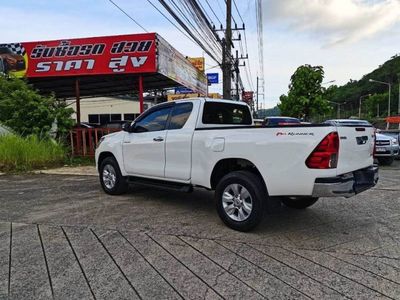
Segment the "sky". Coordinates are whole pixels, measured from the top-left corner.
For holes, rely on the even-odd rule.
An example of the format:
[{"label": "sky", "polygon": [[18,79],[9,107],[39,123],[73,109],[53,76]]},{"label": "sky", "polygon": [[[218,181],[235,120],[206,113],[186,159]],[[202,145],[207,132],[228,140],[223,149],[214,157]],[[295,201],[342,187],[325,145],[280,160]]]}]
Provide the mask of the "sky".
[{"label": "sky", "polygon": [[[264,74],[265,79],[264,102],[260,101],[265,108],[273,107],[278,103],[280,95],[287,93],[291,76],[299,65],[307,64],[324,66],[325,82],[335,81],[334,84],[343,85],[351,79],[356,80],[373,70],[396,54],[400,53],[400,0],[263,0],[262,4],[263,8]],[[0,26],[1,30],[0,43],[45,40],[133,33],[144,31],[107,0],[34,0],[0,0]],[[203,50],[183,35],[149,4],[148,0],[113,0],[149,32],[157,32],[184,55],[195,57],[204,55]],[[251,79],[253,88],[256,86],[256,77],[259,73],[255,7],[255,0],[235,0],[246,26],[246,31]],[[224,0],[208,0],[220,20],[224,20]],[[211,68],[217,64],[206,56],[206,72],[220,72],[219,68]],[[222,84],[211,86],[210,91],[222,93]],[[243,69],[242,77],[246,89],[251,89]],[[214,24],[219,26],[219,22],[210,11]],[[239,16],[234,8],[233,13],[235,19],[239,21]],[[161,9],[157,0],[150,0],[155,4]],[[205,0],[199,0],[206,9]]]}]

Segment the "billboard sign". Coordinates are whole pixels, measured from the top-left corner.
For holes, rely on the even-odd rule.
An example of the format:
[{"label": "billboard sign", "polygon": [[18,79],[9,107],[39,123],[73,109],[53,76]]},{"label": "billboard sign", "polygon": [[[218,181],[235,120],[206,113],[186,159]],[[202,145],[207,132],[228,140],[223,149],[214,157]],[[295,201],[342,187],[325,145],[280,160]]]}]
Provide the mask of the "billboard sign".
[{"label": "billboard sign", "polygon": [[189,94],[194,93],[193,90],[185,87],[177,87],[179,88],[175,88],[175,94]]},{"label": "billboard sign", "polygon": [[19,77],[25,76],[29,78],[38,77],[91,75],[119,74],[124,73],[137,73],[156,72],[156,48],[155,33],[148,33],[144,34],[139,34],[111,36],[34,42],[3,44],[0,44],[0,56],[5,64],[5,68],[9,74]]},{"label": "billboard sign", "polygon": [[200,94],[196,93],[191,93],[189,94],[173,94],[167,95],[167,101],[173,101],[183,99],[191,98],[195,98],[200,97]]},{"label": "billboard sign", "polygon": [[194,92],[204,95],[207,93],[207,80],[204,73],[199,70],[193,66],[187,58],[180,53],[167,42],[158,35],[157,36],[157,71],[161,74],[186,87],[190,89]]},{"label": "billboard sign", "polygon": [[250,104],[253,100],[253,96],[254,92],[252,91],[243,91],[242,96],[242,100],[247,103]]},{"label": "billboard sign", "polygon": [[208,84],[218,84],[219,82],[219,73],[209,73],[205,74],[207,75]]},{"label": "billboard sign", "polygon": [[196,68],[202,72],[206,71],[205,70],[205,58],[203,57],[188,57],[188,59]]}]

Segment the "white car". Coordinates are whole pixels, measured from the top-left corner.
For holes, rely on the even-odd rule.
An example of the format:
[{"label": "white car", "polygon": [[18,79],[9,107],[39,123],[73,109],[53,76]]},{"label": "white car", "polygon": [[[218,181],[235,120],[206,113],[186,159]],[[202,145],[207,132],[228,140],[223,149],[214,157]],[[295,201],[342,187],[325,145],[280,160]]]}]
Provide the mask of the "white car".
[{"label": "white car", "polygon": [[297,208],[305,208],[315,203],[319,197],[350,197],[374,186],[378,179],[378,168],[373,164],[374,132],[370,125],[337,127],[328,124],[261,127],[254,126],[249,106],[242,102],[201,98],[195,98],[160,104],[150,108],[122,131],[103,137],[96,151],[96,162],[102,187],[106,193],[114,195],[124,193],[127,189],[130,182],[185,191],[191,191],[193,187],[201,187],[215,191],[215,197],[218,214],[227,225],[236,230],[247,231],[256,226],[263,218],[264,207],[272,197],[279,197],[286,206]]}]

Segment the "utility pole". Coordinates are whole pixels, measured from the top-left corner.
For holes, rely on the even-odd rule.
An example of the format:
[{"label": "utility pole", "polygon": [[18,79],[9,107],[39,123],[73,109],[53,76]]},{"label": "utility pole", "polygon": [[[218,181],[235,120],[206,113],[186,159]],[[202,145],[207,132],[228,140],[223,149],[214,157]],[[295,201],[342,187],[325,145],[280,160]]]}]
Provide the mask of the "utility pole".
[{"label": "utility pole", "polygon": [[232,69],[231,56],[232,34],[231,22],[232,18],[232,0],[226,0],[226,22],[225,37],[223,40],[223,99],[231,99],[231,87]]},{"label": "utility pole", "polygon": [[238,50],[236,50],[236,55],[235,66],[234,71],[235,69],[235,84],[236,94],[235,96],[237,101],[239,101],[239,61]]},{"label": "utility pole", "polygon": [[256,112],[258,112],[259,106],[259,86],[258,81],[259,83],[259,78],[257,75],[257,79],[256,92]]},{"label": "utility pole", "polygon": [[[398,102],[398,114],[400,117],[400,74],[398,74],[399,82],[399,87]],[[400,129],[400,124],[399,122],[398,128]]]}]

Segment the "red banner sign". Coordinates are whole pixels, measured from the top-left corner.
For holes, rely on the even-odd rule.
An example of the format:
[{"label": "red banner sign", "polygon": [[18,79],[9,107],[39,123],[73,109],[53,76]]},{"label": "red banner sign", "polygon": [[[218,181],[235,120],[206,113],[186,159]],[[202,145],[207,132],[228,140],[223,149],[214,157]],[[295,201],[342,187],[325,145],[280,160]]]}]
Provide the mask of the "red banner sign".
[{"label": "red banner sign", "polygon": [[5,65],[6,71],[19,77],[25,76],[30,77],[93,75],[132,73],[139,73],[156,72],[156,36],[153,32],[144,34],[139,34],[99,37],[61,40],[5,44],[0,44],[0,57]]},{"label": "red banner sign", "polygon": [[250,103],[253,101],[253,96],[254,92],[252,91],[243,91],[242,94],[242,100],[247,103],[249,104]]}]

